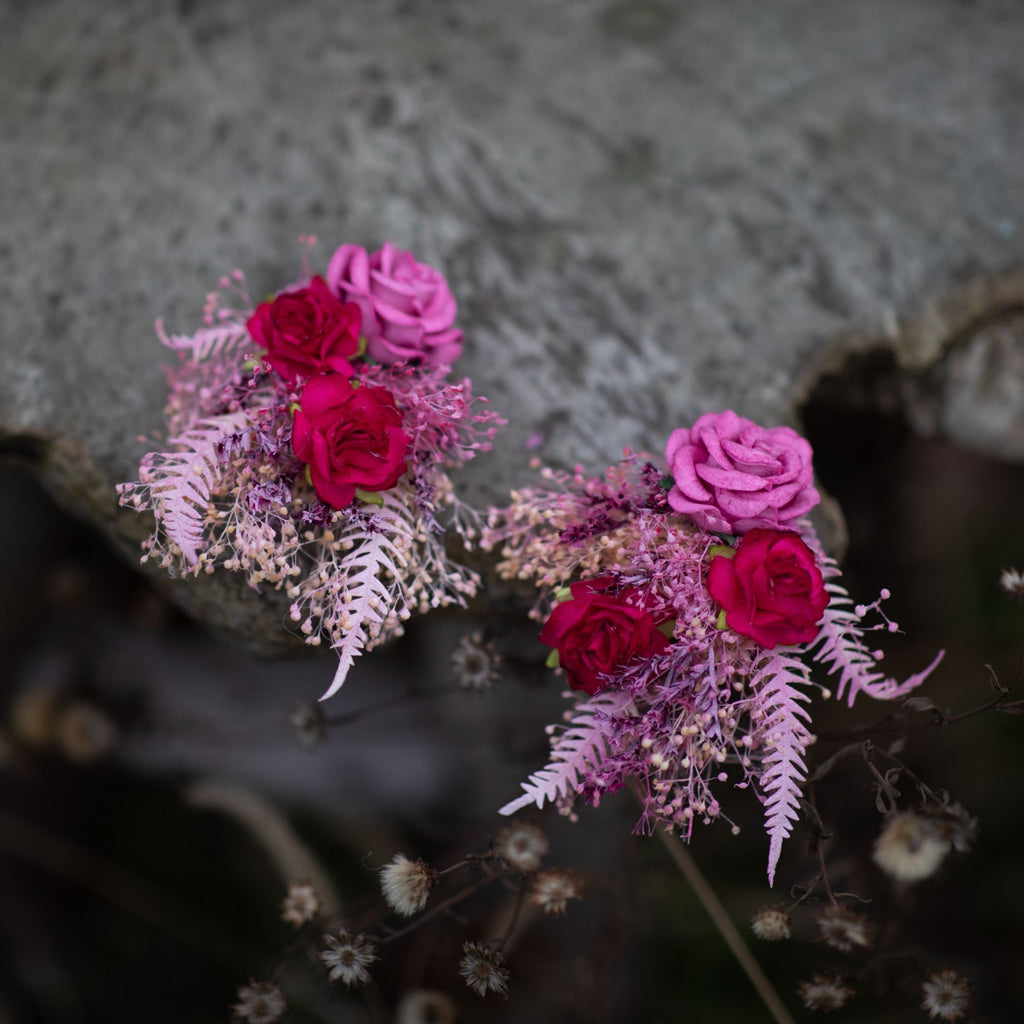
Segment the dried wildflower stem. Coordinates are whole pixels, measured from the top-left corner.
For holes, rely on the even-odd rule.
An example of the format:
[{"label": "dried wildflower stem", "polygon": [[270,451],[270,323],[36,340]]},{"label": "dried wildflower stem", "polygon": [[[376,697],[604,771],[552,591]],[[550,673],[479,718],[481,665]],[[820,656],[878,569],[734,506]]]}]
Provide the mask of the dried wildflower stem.
[{"label": "dried wildflower stem", "polygon": [[326,724],[331,727],[335,727],[359,721],[378,713],[384,712],[400,706],[405,706],[411,701],[428,700],[441,697],[450,696],[464,692],[463,688],[456,686],[451,686],[436,689],[399,694],[391,698],[335,715],[326,716]]},{"label": "dried wildflower stem", "polygon": [[1008,714],[1024,714],[1024,697],[1013,700],[1008,699],[1024,673],[1024,648],[1022,648],[1013,680],[1007,687],[1000,683],[991,665],[984,666],[989,674],[990,684],[997,694],[994,698],[982,704],[956,714],[950,714],[937,707],[929,709],[934,718],[928,721],[906,722],[902,712],[891,713],[874,724],[854,728],[837,733],[817,733],[818,742],[869,739],[880,734],[892,734],[901,735],[908,732],[940,726],[952,725],[990,711],[998,711]]},{"label": "dried wildflower stem", "polygon": [[429,920],[456,905],[499,877],[498,875],[485,875],[485,876],[447,899],[437,904],[403,928],[390,932],[379,940],[378,944],[382,945],[400,938],[424,924]]},{"label": "dried wildflower stem", "polygon": [[816,734],[820,743],[846,740],[856,741],[880,735],[902,735],[909,732],[956,724],[990,711],[998,711],[1011,714],[1024,713],[1024,699],[1007,701],[1007,694],[1002,694],[985,703],[956,714],[950,715],[938,708],[929,709],[933,717],[925,721],[909,722],[905,720],[901,712],[890,714],[874,723],[837,732],[824,732]]},{"label": "dried wildflower stem", "polygon": [[715,892],[704,877],[686,846],[678,837],[671,834],[660,825],[656,830],[660,839],[728,946],[733,955],[746,974],[761,998],[776,1024],[795,1024],[794,1020],[750,951]]},{"label": "dried wildflower stem", "polygon": [[469,854],[464,859],[453,864],[446,868],[437,871],[437,878],[442,878],[472,864],[482,864],[492,859],[494,855],[490,852],[486,852],[481,854]]},{"label": "dried wildflower stem", "polygon": [[497,947],[500,952],[504,952],[512,939],[520,920],[522,909],[525,901],[526,885],[521,883],[518,888],[514,908],[507,927],[503,936],[498,943]]},{"label": "dried wildflower stem", "polygon": [[823,885],[830,905],[834,907],[838,905],[828,878],[825,860],[824,847],[825,841],[831,838],[831,834],[826,831],[817,808],[814,786],[811,782],[808,786],[807,797],[804,803],[804,808],[813,812],[815,829],[814,840],[814,849],[819,868],[818,880]]},{"label": "dried wildflower stem", "polygon": [[324,915],[330,919],[341,915],[341,904],[329,874],[311,849],[292,828],[286,817],[267,801],[250,790],[229,783],[207,780],[190,784],[183,793],[190,806],[223,813],[248,830],[253,838],[258,841],[277,868],[285,885],[300,879],[307,880],[316,892]]}]

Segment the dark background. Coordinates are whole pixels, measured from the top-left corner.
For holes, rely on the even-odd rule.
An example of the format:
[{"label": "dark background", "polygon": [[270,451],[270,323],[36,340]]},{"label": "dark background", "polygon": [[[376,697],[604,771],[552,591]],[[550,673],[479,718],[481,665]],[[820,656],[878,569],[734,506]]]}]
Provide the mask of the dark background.
[{"label": "dark background", "polygon": [[[220,776],[267,793],[330,871],[347,912],[362,921],[382,911],[374,871],[398,849],[443,868],[467,850],[482,850],[501,821],[492,811],[515,792],[514,777],[544,759],[543,727],[561,708],[557,682],[540,667],[543,652],[518,614],[486,619],[474,612],[418,622],[405,639],[363,661],[328,711],[347,713],[391,695],[400,703],[332,731],[320,751],[300,751],[287,720],[295,697],[314,695],[330,672],[329,661],[259,663],[202,632],[87,528],[56,507],[27,472],[10,463],[3,468],[3,532],[0,634],[8,706],[27,688],[42,686],[101,708],[118,726],[113,749],[93,763],[77,763],[56,749],[30,749],[7,722],[0,790],[0,1021],[20,1022],[227,1020],[237,985],[276,972],[298,1007],[288,1021],[385,1020],[403,993],[423,986],[451,993],[464,1020],[664,1021],[766,1019],[750,988],[657,840],[629,835],[633,810],[627,793],[582,812],[579,824],[541,814],[554,846],[548,862],[575,867],[586,879],[585,897],[563,919],[534,921],[510,953],[511,995],[482,1004],[456,978],[460,946],[506,914],[510,895],[497,886],[385,951],[368,994],[349,997],[309,961],[277,914],[285,883],[254,836],[232,819],[187,806],[182,789],[201,772],[143,752],[172,742],[154,688],[189,672],[197,657],[212,666],[209,696],[267,672],[277,684],[253,686],[263,733],[225,733],[215,714],[190,722],[193,765],[216,764]],[[850,538],[845,571],[851,593],[869,601],[883,585],[894,593],[886,608],[906,635],[885,639],[891,673],[916,672],[943,646],[947,657],[921,692],[956,714],[991,697],[985,665],[1010,684],[1020,651],[1022,610],[996,585],[1001,568],[1024,564],[1019,518],[1024,469],[912,436],[900,418],[834,403],[838,378],[804,410],[820,478],[846,511]],[[873,900],[863,909],[881,930],[898,919],[903,962],[860,978],[866,958],[833,953],[814,943],[813,906],[795,911],[793,941],[754,949],[799,1020],[796,983],[823,969],[840,969],[859,994],[836,1019],[894,1021],[924,1018],[917,1008],[922,971],[950,965],[972,981],[979,1020],[1009,1021],[1024,995],[1015,962],[1022,936],[1021,720],[989,712],[959,723],[910,731],[901,758],[932,787],[945,788],[981,821],[975,850],[951,856],[936,875],[901,894],[870,864],[869,851],[880,820],[864,767],[851,757],[819,785],[832,883]],[[749,797],[736,793],[728,808],[744,828],[735,839],[722,826],[697,830],[691,849],[738,923],[813,873],[802,827],[786,845],[774,893],[764,881],[765,842]],[[482,628],[512,658],[493,693],[403,700],[452,683],[446,652],[470,628]],[[380,740],[345,779],[325,779],[324,752],[376,727],[382,736],[418,734],[421,748],[456,767],[415,792],[406,788],[421,753]],[[881,719],[886,708],[864,701],[851,709],[815,701],[815,730],[826,734]],[[247,764],[263,744],[299,752],[275,786],[262,786]],[[120,648],[169,658],[163,679],[126,678]],[[475,725],[451,731],[469,704]],[[823,741],[811,754],[821,759],[837,747]],[[910,782],[902,789],[906,807],[916,803]]]}]

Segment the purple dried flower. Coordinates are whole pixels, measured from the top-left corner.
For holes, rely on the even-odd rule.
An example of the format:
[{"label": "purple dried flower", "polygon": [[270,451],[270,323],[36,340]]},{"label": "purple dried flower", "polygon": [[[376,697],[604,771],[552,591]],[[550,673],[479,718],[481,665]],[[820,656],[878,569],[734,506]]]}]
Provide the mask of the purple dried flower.
[{"label": "purple dried flower", "polygon": [[254,512],[263,512],[289,505],[292,499],[291,492],[285,485],[278,481],[263,481],[253,486],[245,495],[245,501],[250,510]]},{"label": "purple dried flower", "polygon": [[669,643],[666,649],[627,661],[602,681],[602,690],[567,713],[567,725],[551,727],[551,762],[524,784],[524,793],[501,809],[506,815],[530,804],[552,802],[569,815],[579,797],[593,804],[631,781],[638,783],[643,809],[636,830],[649,833],[659,821],[688,839],[696,821],[728,820],[716,795],[720,786],[754,788],[762,800],[769,839],[768,874],[771,882],[783,843],[796,819],[805,775],[805,753],[812,739],[805,702],[812,683],[809,662],[818,661],[839,676],[838,694],[851,700],[859,691],[881,699],[902,695],[920,684],[934,665],[901,683],[878,672],[877,657],[862,641],[861,609],[853,608],[837,580],[839,571],[823,551],[808,522],[793,523],[823,579],[830,601],[814,641],[767,650],[752,638],[719,626],[719,608],[708,592],[707,572],[720,538],[705,531],[693,518],[669,510],[663,470],[628,451],[624,460],[599,477],[542,469],[544,486],[517,490],[508,509],[490,509],[483,546],[501,548],[500,575],[533,581],[541,591],[533,615],[547,622],[557,594],[574,583],[600,579],[610,593],[633,592],[656,613]]},{"label": "purple dried flower", "polygon": [[[205,327],[190,335],[168,335],[158,323],[159,338],[178,358],[168,371],[167,440],[163,450],[151,452],[140,462],[139,481],[119,486],[121,503],[138,511],[153,510],[158,528],[143,544],[144,560],[154,559],[173,574],[196,575],[220,566],[244,573],[254,589],[264,584],[284,590],[291,601],[290,616],[310,645],[326,643],[338,654],[339,667],[327,695],[337,691],[356,655],[400,633],[409,615],[450,604],[464,604],[480,585],[477,575],[449,559],[442,539],[446,525],[471,540],[475,515],[457,500],[448,473],[490,447],[492,437],[503,420],[472,395],[468,379],[451,384],[441,366],[375,365],[346,350],[354,387],[383,388],[392,394],[408,449],[400,477],[386,494],[353,493],[357,503],[337,512],[318,499],[293,446],[293,412],[302,380],[286,380],[269,362],[247,327],[254,313],[240,274],[222,279],[222,292],[209,293],[204,310]],[[306,286],[301,282],[283,289],[285,294]]]}]

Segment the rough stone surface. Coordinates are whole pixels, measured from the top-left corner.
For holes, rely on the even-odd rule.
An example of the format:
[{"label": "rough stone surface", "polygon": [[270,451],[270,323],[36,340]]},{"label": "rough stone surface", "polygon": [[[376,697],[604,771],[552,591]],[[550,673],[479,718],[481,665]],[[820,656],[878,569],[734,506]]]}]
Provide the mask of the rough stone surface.
[{"label": "rough stone surface", "polygon": [[[629,444],[658,450],[672,427],[723,405],[764,421],[791,421],[816,374],[859,345],[888,345],[903,366],[927,368],[986,318],[1024,302],[1024,16],[1016,0],[863,0],[855,3],[526,0],[512,4],[466,0],[324,0],[149,3],[144,0],[10,0],[0,7],[0,305],[0,447],[32,458],[60,499],[133,548],[141,525],[115,508],[113,483],[132,478],[143,447],[135,436],[158,431],[164,392],[152,322],[160,315],[177,331],[197,325],[204,293],[223,271],[240,266],[259,295],[296,276],[299,232],[319,234],[322,260],[342,240],[375,245],[388,238],[444,268],[459,299],[469,344],[461,367],[512,421],[495,455],[470,467],[465,486],[478,502],[496,501],[528,475],[524,438],[540,432],[544,459],[603,466]],[[977,415],[990,396],[985,360],[1021,363],[1020,329],[963,357],[967,386],[948,388],[931,423],[963,422],[963,402],[982,446],[1004,455],[1003,424],[1020,421],[1024,394],[1002,385],[999,417]],[[219,579],[205,589],[177,586],[196,613],[266,647],[266,605]]]}]

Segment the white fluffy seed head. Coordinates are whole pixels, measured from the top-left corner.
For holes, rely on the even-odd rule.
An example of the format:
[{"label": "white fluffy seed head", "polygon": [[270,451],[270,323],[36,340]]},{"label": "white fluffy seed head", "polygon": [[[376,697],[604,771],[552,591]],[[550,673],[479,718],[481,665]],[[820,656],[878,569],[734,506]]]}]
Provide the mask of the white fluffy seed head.
[{"label": "white fluffy seed head", "polygon": [[930,1019],[950,1022],[961,1020],[966,1014],[970,1000],[970,987],[967,981],[957,976],[956,972],[949,968],[936,973],[930,974],[922,985],[922,1009],[927,1011]]},{"label": "white fluffy seed head", "polygon": [[815,974],[810,981],[801,982],[797,989],[806,1009],[827,1012],[841,1009],[855,993],[843,983],[839,977],[820,974]]},{"label": "white fluffy seed head", "polygon": [[288,1008],[279,988],[274,983],[251,981],[237,990],[238,1002],[232,1007],[235,1020],[249,1024],[275,1024]]},{"label": "white fluffy seed head", "polygon": [[544,913],[553,916],[560,916],[566,912],[568,899],[581,899],[582,881],[570,871],[551,869],[537,875],[528,897],[530,902],[541,909]]},{"label": "white fluffy seed head", "polygon": [[816,921],[819,939],[832,948],[842,952],[851,952],[856,948],[869,948],[872,940],[870,924],[865,916],[838,906],[833,906],[825,909]]},{"label": "white fluffy seed head", "polygon": [[950,842],[943,836],[939,822],[911,812],[902,812],[891,816],[874,843],[873,859],[880,868],[897,881],[911,883],[919,881],[934,874],[950,850]]},{"label": "white fluffy seed head", "polygon": [[790,917],[779,907],[763,907],[752,918],[750,923],[752,931],[756,937],[764,941],[780,941],[790,938]]},{"label": "white fluffy seed head", "polygon": [[294,882],[289,884],[287,894],[282,902],[281,911],[282,920],[298,928],[313,920],[320,911],[320,900],[312,885],[305,883],[298,883]]},{"label": "white fluffy seed head", "polygon": [[409,860],[403,853],[399,853],[380,871],[382,892],[388,905],[400,915],[411,916],[422,910],[428,901],[430,892],[438,879],[434,870],[421,860]]},{"label": "white fluffy seed head", "polygon": [[549,842],[543,830],[535,824],[528,822],[515,822],[500,830],[493,841],[492,850],[497,857],[515,871],[523,874],[538,870],[549,848]]},{"label": "white fluffy seed head", "polygon": [[482,998],[489,992],[495,992],[507,998],[508,990],[509,973],[504,966],[504,957],[500,951],[484,943],[468,942],[463,945],[463,956],[460,962],[460,973],[469,988]]},{"label": "white fluffy seed head", "polygon": [[370,977],[367,967],[377,959],[376,947],[372,941],[362,934],[354,935],[343,928],[334,935],[324,935],[325,946],[320,953],[320,958],[328,969],[328,976],[330,981],[341,981],[348,988],[369,983]]}]

